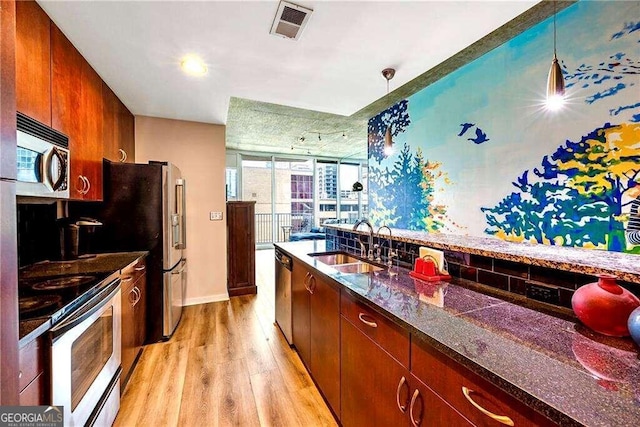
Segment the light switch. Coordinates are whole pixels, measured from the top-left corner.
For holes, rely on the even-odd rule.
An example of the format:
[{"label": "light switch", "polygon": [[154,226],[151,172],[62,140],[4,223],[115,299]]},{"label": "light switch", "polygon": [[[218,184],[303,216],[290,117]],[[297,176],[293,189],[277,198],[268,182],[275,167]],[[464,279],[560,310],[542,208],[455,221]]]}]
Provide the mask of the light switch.
[{"label": "light switch", "polygon": [[219,221],[223,219],[223,213],[221,212],[210,212],[210,221]]}]

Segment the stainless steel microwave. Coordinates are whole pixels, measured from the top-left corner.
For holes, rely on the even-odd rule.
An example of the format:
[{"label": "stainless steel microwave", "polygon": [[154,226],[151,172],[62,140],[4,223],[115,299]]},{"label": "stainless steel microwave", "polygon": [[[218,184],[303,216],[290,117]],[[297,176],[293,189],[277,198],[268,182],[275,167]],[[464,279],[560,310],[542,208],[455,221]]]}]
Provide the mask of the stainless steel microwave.
[{"label": "stainless steel microwave", "polygon": [[69,198],[69,161],[68,138],[64,135],[18,112],[17,129],[17,176],[16,193],[20,196],[31,196],[53,198]]}]

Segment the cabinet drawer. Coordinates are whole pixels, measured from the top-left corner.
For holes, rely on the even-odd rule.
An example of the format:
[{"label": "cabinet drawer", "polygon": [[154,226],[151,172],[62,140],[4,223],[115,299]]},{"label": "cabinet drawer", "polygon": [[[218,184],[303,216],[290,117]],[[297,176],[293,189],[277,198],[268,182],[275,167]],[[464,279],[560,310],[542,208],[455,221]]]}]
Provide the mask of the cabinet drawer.
[{"label": "cabinet drawer", "polygon": [[501,426],[505,425],[528,426],[550,426],[555,424],[500,389],[469,370],[424,342],[414,339],[411,345],[411,369],[413,374],[438,394],[465,417],[477,426]]},{"label": "cabinet drawer", "polygon": [[39,375],[44,371],[44,338],[41,336],[21,348],[19,352],[19,390],[22,391]]},{"label": "cabinet drawer", "polygon": [[122,289],[127,289],[137,281],[142,275],[146,273],[146,257],[141,257],[123,269],[121,273],[122,285]]},{"label": "cabinet drawer", "polygon": [[341,311],[342,315],[357,327],[361,331],[384,349],[405,367],[409,367],[409,354],[410,348],[409,333],[391,321],[375,311],[356,301],[343,290],[341,298]]},{"label": "cabinet drawer", "polygon": [[46,391],[45,374],[41,373],[29,384],[20,392],[19,397],[19,404],[22,406],[29,406],[44,405],[46,402]]}]

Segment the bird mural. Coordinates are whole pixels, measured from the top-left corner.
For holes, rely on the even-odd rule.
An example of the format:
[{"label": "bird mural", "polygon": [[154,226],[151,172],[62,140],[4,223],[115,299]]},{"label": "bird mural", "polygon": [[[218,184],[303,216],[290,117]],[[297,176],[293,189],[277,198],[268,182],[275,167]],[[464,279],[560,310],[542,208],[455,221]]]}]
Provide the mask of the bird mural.
[{"label": "bird mural", "polygon": [[462,136],[472,127],[476,125],[472,123],[463,123],[459,125],[463,128],[462,129],[458,135],[458,136]]},{"label": "bird mural", "polygon": [[[481,144],[490,140],[485,132],[484,132],[478,127],[476,127],[475,132],[475,137],[466,138],[476,144]],[[461,129],[460,133],[456,136],[462,137],[468,131],[472,128],[476,126],[476,124],[467,122],[467,123],[460,123]]]},{"label": "bird mural", "polygon": [[480,129],[481,128],[476,128],[476,137],[474,138],[468,138],[466,139],[473,142],[476,144],[481,144],[490,140],[491,139],[487,138],[487,134]]}]

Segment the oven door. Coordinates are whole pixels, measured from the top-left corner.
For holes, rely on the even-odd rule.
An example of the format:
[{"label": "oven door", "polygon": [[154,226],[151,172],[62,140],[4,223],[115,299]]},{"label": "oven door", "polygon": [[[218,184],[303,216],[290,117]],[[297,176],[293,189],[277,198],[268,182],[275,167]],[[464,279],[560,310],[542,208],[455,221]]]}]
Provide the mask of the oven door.
[{"label": "oven door", "polygon": [[[114,402],[112,395],[115,388],[119,394],[119,387],[113,387],[113,381],[119,374],[121,345],[121,318],[120,279],[116,279],[75,313],[51,329],[51,359],[52,405],[63,405],[65,425],[82,426],[86,424],[95,409],[104,408],[105,401]],[[109,407],[105,410],[115,415],[118,408]],[[119,396],[116,402],[119,408]]]}]

